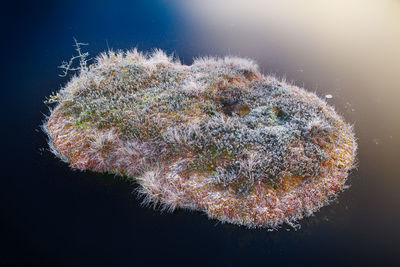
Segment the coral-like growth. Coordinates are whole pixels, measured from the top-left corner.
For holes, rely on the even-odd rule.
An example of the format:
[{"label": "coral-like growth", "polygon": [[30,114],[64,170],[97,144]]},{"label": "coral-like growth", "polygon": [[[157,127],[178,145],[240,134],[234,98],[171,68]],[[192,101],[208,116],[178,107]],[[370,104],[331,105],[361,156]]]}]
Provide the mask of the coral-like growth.
[{"label": "coral-like growth", "polygon": [[[257,64],[247,59],[233,57],[196,59],[192,65],[186,66],[159,50],[149,54],[140,53],[136,49],[128,52],[108,52],[97,57],[94,64],[88,66],[84,64],[70,82],[48,101],[56,104],[44,126],[55,154],[77,169],[120,174],[136,180],[140,185],[139,193],[143,194],[145,203],[159,204],[166,209],[185,208],[204,211],[212,218],[249,227],[275,228],[284,223],[293,224],[302,217],[310,215],[333,199],[345,186],[346,179],[355,159],[356,144],[352,128],[328,105],[314,94],[260,73]],[[64,69],[72,69],[69,62]]]}]

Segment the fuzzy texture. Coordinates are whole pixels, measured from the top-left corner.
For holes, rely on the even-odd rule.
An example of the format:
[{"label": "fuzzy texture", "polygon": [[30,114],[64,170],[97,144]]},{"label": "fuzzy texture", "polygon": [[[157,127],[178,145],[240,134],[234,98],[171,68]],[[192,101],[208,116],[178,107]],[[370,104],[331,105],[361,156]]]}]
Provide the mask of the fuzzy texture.
[{"label": "fuzzy texture", "polygon": [[328,105],[314,94],[275,78],[261,74],[256,63],[248,59],[233,57],[196,59],[191,66],[186,66],[159,50],[149,54],[139,53],[136,49],[128,52],[108,52],[97,57],[95,63],[89,66],[82,64],[78,75],[74,76],[66,86],[47,101],[56,105],[43,127],[48,135],[52,151],[64,161],[68,162],[73,168],[118,174],[134,179],[140,184],[139,194],[144,196],[144,202],[172,211],[177,207],[204,211],[210,218],[241,225],[274,229],[285,223],[294,226],[298,220],[313,213],[334,199],[339,191],[344,190],[348,172],[354,166],[356,143],[352,128]]}]

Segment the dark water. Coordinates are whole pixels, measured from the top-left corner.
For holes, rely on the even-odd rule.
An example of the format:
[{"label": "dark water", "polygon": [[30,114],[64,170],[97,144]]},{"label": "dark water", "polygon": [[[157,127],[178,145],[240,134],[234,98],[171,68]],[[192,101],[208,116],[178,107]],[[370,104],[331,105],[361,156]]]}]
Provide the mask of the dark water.
[{"label": "dark water", "polygon": [[[303,1],[199,1],[98,1],[43,1],[20,3],[1,7],[2,43],[1,85],[2,113],[2,176],[0,186],[1,235],[0,266],[47,266],[135,266],[143,263],[161,265],[173,264],[197,265],[209,263],[229,265],[259,264],[344,265],[357,263],[370,264],[396,264],[399,251],[400,195],[399,153],[400,149],[400,2],[395,0]],[[68,79],[59,77],[58,65],[73,54],[72,37],[90,44],[88,49],[92,56],[108,48],[127,49],[135,46],[144,51],[157,47],[176,54],[185,64],[191,64],[193,56],[232,54],[255,58],[264,73],[272,73],[305,87],[323,97],[329,93],[334,97],[328,100],[346,120],[354,124],[359,146],[358,167],[349,177],[351,188],[340,195],[337,202],[301,222],[302,229],[296,231],[285,226],[280,231],[250,230],[209,220],[203,214],[183,211],[165,214],[141,206],[133,191],[136,185],[109,175],[72,171],[48,152],[45,137],[38,127],[48,111],[42,100],[52,92],[59,89]]]}]

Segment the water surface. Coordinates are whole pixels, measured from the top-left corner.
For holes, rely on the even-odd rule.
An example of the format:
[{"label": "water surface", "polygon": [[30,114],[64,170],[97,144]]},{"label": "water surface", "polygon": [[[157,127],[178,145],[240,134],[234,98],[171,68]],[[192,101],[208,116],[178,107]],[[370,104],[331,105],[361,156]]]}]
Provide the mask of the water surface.
[{"label": "water surface", "polygon": [[[400,67],[400,2],[395,0],[279,1],[260,1],[184,0],[178,1],[70,1],[44,1],[40,4],[28,3],[7,7],[4,17],[5,55],[7,64],[2,66],[3,133],[5,162],[0,197],[2,240],[7,249],[0,251],[0,263],[32,263],[36,265],[130,265],[142,263],[165,264],[169,262],[192,264],[211,262],[230,265],[252,263],[312,264],[393,263],[399,250],[400,197],[398,168],[400,144]],[[135,46],[146,51],[158,47],[176,55],[186,64],[191,64],[193,57],[211,55],[222,56],[227,54],[253,58],[258,62],[263,73],[276,75],[316,93],[327,100],[349,122],[353,124],[358,140],[358,168],[349,177],[351,187],[340,195],[336,203],[324,208],[314,216],[301,221],[302,228],[297,231],[285,226],[279,231],[252,230],[208,220],[204,214],[181,211],[168,214],[141,207],[134,193],[135,184],[110,175],[72,171],[48,152],[45,137],[38,128],[48,111],[42,100],[52,92],[59,89],[68,79],[59,77],[58,65],[73,54],[72,37],[89,44],[88,49],[92,56],[107,49],[128,49]]]}]

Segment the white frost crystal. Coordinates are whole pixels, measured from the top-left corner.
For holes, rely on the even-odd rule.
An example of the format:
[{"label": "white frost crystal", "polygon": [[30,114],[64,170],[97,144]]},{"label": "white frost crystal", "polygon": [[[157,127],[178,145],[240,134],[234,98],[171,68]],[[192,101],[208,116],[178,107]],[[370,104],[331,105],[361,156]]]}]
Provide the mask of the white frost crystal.
[{"label": "white frost crystal", "polygon": [[304,216],[308,216],[330,201],[344,188],[348,173],[355,159],[356,145],[352,128],[325,102],[312,93],[260,73],[257,64],[251,60],[233,57],[217,58],[198,58],[189,66],[183,65],[159,50],[147,55],[134,50],[126,52],[108,52],[97,57],[95,64],[80,69],[79,75],[73,77],[67,85],[49,99],[56,105],[44,126],[55,154],[75,168],[124,175],[138,182],[146,203],[158,204],[171,211],[178,207],[203,211],[212,218],[249,227],[275,228],[284,223],[292,224]]}]

